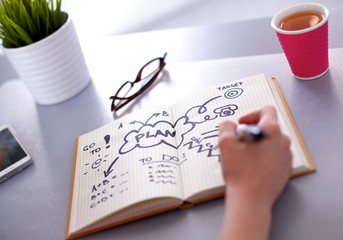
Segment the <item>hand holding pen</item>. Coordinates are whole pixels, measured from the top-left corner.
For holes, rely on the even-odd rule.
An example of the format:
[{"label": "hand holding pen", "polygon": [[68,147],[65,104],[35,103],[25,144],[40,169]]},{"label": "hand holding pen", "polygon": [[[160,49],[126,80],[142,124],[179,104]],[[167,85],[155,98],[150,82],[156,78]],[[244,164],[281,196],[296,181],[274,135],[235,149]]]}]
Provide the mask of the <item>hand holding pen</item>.
[{"label": "hand holding pen", "polygon": [[[221,161],[224,179],[231,190],[238,188],[243,192],[250,190],[246,194],[255,198],[262,198],[270,204],[274,203],[290,176],[292,169],[291,162],[290,141],[288,137],[281,132],[278,122],[275,107],[268,106],[239,118],[239,124],[246,124],[243,133],[238,133],[242,130],[237,129],[237,124],[228,120],[221,122],[219,130],[219,144],[221,156]],[[252,125],[258,130],[253,138],[250,138],[253,131]]]},{"label": "hand holding pen", "polygon": [[222,236],[230,236],[235,240],[241,233],[238,229],[250,229],[250,232],[255,234],[254,237],[260,233],[267,235],[269,229],[264,228],[269,226],[272,206],[281,193],[291,175],[292,169],[292,158],[290,150],[290,141],[288,137],[281,133],[277,118],[276,108],[268,106],[239,118],[239,124],[246,124],[240,125],[228,120],[221,122],[219,129],[219,145],[221,156],[222,173],[227,186],[226,191],[226,210],[224,223],[223,225]]}]

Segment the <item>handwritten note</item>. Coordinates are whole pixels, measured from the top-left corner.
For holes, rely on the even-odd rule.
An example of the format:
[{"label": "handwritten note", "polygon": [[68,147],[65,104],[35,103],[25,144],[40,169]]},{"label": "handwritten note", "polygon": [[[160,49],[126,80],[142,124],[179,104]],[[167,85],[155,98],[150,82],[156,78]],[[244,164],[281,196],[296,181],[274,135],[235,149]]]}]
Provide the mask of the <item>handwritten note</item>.
[{"label": "handwritten note", "polygon": [[[217,142],[219,122],[223,119],[235,116],[239,108],[239,104],[229,101],[244,95],[243,82],[238,82],[216,89],[208,95],[201,96],[187,100],[187,105],[182,102],[178,103],[172,108],[165,106],[157,107],[148,112],[143,112],[127,116],[83,136],[79,137],[78,164],[77,172],[78,191],[87,196],[80,199],[82,208],[88,208],[93,214],[94,218],[99,218],[109,208],[119,210],[129,205],[155,197],[176,197],[183,199],[190,194],[186,186],[192,177],[212,170],[208,169],[208,164],[201,166],[203,161],[208,161],[213,165],[221,184],[219,147]],[[205,174],[203,179],[190,184],[202,187],[202,181],[207,178]],[[190,173],[195,169],[204,168],[198,173]],[[183,109],[177,109],[182,105]],[[218,181],[214,181],[217,186]]]},{"label": "handwritten note", "polygon": [[[225,119],[236,121],[241,116],[267,105],[280,106],[280,100],[276,100],[273,92],[264,76],[260,75],[249,79],[232,82],[208,89],[199,91],[183,98],[171,106],[157,106],[153,108],[126,116],[80,137],[78,141],[74,188],[75,195],[73,202],[72,215],[76,216],[71,221],[75,228],[88,225],[93,222],[106,217],[111,213],[132,207],[143,206],[153,199],[159,199],[162,207],[162,199],[194,200],[206,191],[219,188],[224,186],[221,172],[220,153],[218,145],[219,123]],[[278,108],[278,113],[282,130],[290,134],[292,139],[296,137],[282,109]],[[128,218],[141,210],[134,210],[124,215],[123,219]]]}]

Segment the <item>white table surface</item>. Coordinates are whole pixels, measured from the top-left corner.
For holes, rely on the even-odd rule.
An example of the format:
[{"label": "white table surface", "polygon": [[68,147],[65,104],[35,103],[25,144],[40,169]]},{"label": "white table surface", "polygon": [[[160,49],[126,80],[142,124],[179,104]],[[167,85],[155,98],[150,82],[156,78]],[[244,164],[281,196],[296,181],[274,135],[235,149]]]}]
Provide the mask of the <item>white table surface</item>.
[{"label": "white table surface", "polygon": [[[9,124],[14,128],[35,162],[22,172],[0,184],[0,239],[64,239],[67,220],[75,138],[117,118],[110,111],[110,103],[108,99],[122,82],[134,78],[139,68],[150,59],[168,52],[166,70],[158,82],[132,106],[118,116],[155,104],[167,103],[192,90],[261,73],[277,78],[295,120],[317,168],[317,172],[291,180],[273,210],[273,222],[270,239],[332,239],[343,240],[343,160],[343,67],[343,38],[340,24],[343,20],[341,8],[331,13],[330,23],[330,71],[320,79],[312,81],[301,81],[294,79],[275,36],[269,26],[270,19],[223,24],[201,27],[159,31],[113,37],[90,42],[81,39],[83,48],[93,81],[82,93],[63,103],[50,106],[37,105],[4,56],[0,55],[0,125]],[[216,239],[219,234],[223,215],[224,203],[223,199],[217,199],[183,210],[177,210],[161,214],[84,237],[85,239]]]}]

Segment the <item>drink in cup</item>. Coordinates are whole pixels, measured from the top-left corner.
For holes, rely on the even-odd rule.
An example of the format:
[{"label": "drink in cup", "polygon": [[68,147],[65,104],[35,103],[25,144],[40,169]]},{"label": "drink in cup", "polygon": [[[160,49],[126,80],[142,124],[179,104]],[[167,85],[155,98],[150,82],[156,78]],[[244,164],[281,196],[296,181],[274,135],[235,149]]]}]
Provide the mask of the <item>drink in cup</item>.
[{"label": "drink in cup", "polygon": [[292,71],[295,77],[302,80],[309,80],[318,78],[325,74],[329,70],[328,47],[328,22],[329,12],[327,8],[319,4],[309,3],[305,4],[300,4],[285,9],[277,13],[273,18],[271,22],[271,26],[275,30]]}]

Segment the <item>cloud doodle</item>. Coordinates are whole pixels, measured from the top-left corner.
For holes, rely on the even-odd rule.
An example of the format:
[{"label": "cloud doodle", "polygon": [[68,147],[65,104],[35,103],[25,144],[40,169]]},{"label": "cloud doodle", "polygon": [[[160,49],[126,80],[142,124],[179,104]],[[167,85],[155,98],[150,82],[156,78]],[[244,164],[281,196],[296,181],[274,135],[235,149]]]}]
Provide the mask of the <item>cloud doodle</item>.
[{"label": "cloud doodle", "polygon": [[[180,118],[173,124],[167,121],[158,121],[153,124],[145,124],[137,130],[133,130],[128,133],[124,138],[124,143],[120,149],[119,148],[119,153],[122,154],[128,153],[137,147],[142,148],[148,148],[163,144],[167,145],[176,149],[180,146],[183,141],[184,136],[196,126],[193,122],[189,122],[189,119],[186,115]],[[177,131],[179,125],[182,125],[183,131]]]},{"label": "cloud doodle", "polygon": [[138,124],[138,128],[127,133],[124,137],[124,142],[119,150],[119,154],[125,154],[130,152],[136,148],[151,148],[162,144],[177,149],[180,147],[184,140],[185,135],[192,131],[196,126],[205,122],[213,120],[219,117],[225,117],[233,115],[238,108],[238,106],[234,104],[230,104],[215,108],[216,109],[210,111],[209,104],[222,97],[223,96],[217,96],[200,105],[195,106],[187,110],[185,114],[182,116],[174,123],[169,122],[165,120],[160,120],[153,123],[149,123],[160,114],[153,114],[146,122],[136,121],[131,122],[131,124]]}]

